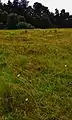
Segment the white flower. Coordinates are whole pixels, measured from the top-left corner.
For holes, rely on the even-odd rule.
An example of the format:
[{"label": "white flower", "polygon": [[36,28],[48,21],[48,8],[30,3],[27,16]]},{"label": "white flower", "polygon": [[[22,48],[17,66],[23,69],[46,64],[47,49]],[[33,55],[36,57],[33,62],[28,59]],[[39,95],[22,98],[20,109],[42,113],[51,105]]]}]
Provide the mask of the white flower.
[{"label": "white flower", "polygon": [[27,103],[28,99],[28,98],[26,98],[25,100]]},{"label": "white flower", "polygon": [[20,77],[20,74],[18,74],[17,77]]},{"label": "white flower", "polygon": [[67,65],[64,66],[67,67]]}]

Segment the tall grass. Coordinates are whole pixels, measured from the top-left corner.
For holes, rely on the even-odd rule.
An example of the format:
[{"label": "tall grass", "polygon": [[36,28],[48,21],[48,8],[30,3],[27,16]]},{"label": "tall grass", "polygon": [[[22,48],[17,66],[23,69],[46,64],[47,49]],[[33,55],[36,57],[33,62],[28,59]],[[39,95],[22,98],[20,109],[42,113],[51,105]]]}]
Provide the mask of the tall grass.
[{"label": "tall grass", "polygon": [[72,29],[56,29],[42,30],[38,29],[36,30],[12,30],[10,31],[6,30],[0,31],[0,119],[3,120],[72,120]]}]

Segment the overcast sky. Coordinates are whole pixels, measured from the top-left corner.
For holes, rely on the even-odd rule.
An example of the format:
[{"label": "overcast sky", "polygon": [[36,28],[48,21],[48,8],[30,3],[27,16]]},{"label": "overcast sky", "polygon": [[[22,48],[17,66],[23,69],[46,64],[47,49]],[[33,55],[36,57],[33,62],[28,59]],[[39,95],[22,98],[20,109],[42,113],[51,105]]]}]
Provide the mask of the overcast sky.
[{"label": "overcast sky", "polygon": [[[53,11],[54,13],[55,8],[58,8],[60,10],[64,8],[65,10],[66,8],[66,11],[70,12],[71,15],[72,13],[72,0],[28,0],[31,2],[28,4],[33,5],[33,3],[38,1],[39,2],[46,6],[51,10],[49,11]],[[7,2],[9,0],[0,0],[3,2]],[[14,0],[10,0],[12,1]]]}]

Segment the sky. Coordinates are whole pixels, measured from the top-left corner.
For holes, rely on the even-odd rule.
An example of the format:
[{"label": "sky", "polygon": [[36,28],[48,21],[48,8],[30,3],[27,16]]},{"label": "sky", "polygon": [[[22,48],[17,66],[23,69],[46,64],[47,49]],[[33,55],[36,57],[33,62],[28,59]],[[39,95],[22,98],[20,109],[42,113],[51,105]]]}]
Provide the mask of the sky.
[{"label": "sky", "polygon": [[[48,7],[51,12],[55,12],[55,8],[58,8],[60,12],[61,9],[65,9],[67,11],[65,12],[70,12],[71,15],[72,13],[72,0],[27,0],[30,1],[29,4],[29,5],[33,5],[33,3],[38,2],[39,2]],[[3,2],[7,2],[9,0],[0,0]],[[12,1],[14,0],[10,0]]]}]

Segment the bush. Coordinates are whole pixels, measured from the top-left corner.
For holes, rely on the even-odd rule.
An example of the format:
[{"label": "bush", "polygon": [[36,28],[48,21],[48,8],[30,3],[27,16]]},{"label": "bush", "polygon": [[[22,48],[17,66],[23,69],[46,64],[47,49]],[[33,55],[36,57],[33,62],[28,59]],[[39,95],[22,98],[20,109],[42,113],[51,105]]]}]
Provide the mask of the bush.
[{"label": "bush", "polygon": [[4,25],[1,21],[0,24],[0,29],[4,29]]},{"label": "bush", "polygon": [[33,26],[32,25],[25,22],[20,22],[17,24],[17,28],[20,29],[33,29],[35,27]]},{"label": "bush", "polygon": [[17,16],[17,14],[15,13],[11,13],[8,15],[7,24],[8,29],[16,29],[18,27],[16,25],[18,21]]},{"label": "bush", "polygon": [[29,22],[28,25],[29,30],[30,29],[34,29],[36,27],[32,26]]},{"label": "bush", "polygon": [[7,22],[7,20],[8,14],[5,10],[2,14],[2,21],[5,25]]},{"label": "bush", "polygon": [[18,22],[25,22],[25,17],[20,15],[18,17]]},{"label": "bush", "polygon": [[2,9],[0,9],[0,22],[2,22]]},{"label": "bush", "polygon": [[28,28],[28,26],[26,22],[20,22],[17,24],[17,28],[20,29],[24,28]]}]

